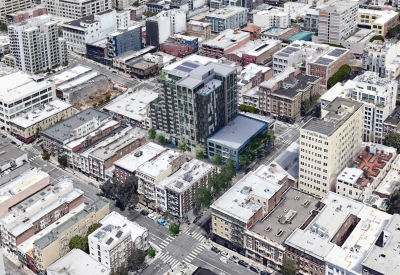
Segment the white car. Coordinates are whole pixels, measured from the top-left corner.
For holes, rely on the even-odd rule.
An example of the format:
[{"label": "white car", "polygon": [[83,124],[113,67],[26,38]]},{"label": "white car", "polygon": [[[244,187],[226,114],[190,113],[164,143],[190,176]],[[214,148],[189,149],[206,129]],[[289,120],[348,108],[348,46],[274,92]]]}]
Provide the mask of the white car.
[{"label": "white car", "polygon": [[138,206],[137,206],[133,209],[136,211],[140,212],[141,210],[142,209]]},{"label": "white car", "polygon": [[226,258],[229,258],[229,254],[227,252],[223,251],[222,252],[221,250],[220,255]]},{"label": "white car", "polygon": [[153,220],[157,220],[156,219],[155,215],[151,213],[152,214],[148,214],[147,217]]}]

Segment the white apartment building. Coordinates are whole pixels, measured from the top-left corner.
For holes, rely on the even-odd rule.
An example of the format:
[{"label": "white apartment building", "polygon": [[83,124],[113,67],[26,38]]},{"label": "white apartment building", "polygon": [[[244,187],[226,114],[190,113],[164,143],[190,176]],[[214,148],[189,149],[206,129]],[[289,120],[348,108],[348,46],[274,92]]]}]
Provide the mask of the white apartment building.
[{"label": "white apartment building", "polygon": [[366,45],[363,52],[362,67],[364,71],[369,71],[378,73],[379,77],[394,80],[399,76],[400,72],[400,65],[399,67],[400,60],[397,56],[397,52],[399,51],[400,47],[400,42],[395,43],[391,42],[384,42],[376,40]]},{"label": "white apartment building", "polygon": [[129,9],[125,10],[122,10],[116,11],[117,29],[125,29],[133,25],[135,21],[132,21],[131,18],[131,10],[127,10]]},{"label": "white apartment building", "polygon": [[66,23],[62,25],[63,37],[66,41],[67,46],[68,50],[74,51],[74,52],[82,54],[86,54],[86,45],[106,38],[108,34],[117,31],[117,22],[116,11],[111,9],[106,11],[99,13],[91,15]]},{"label": "white apartment building", "polygon": [[60,46],[60,42],[58,36],[58,26],[56,21],[49,15],[42,15],[7,27],[10,39],[10,50],[11,54],[15,59],[16,67],[24,71],[34,73],[40,70],[47,70],[59,65],[66,61],[66,53],[64,52],[65,48]]},{"label": "white apartment building", "polygon": [[132,238],[130,230],[124,227],[116,226],[112,224],[103,224],[103,226],[92,233],[88,237],[88,243],[90,256],[95,259],[102,264],[111,269],[115,269],[118,268],[125,263],[133,248]]},{"label": "white apartment building", "polygon": [[30,0],[14,0],[8,1],[2,0],[0,6],[0,21],[4,23],[6,22],[6,15],[12,13],[22,10],[24,10],[28,9],[32,7],[32,1]]},{"label": "white apartment building", "polygon": [[332,0],[328,2],[321,5],[316,8],[319,12],[318,21],[318,42],[321,43],[327,42],[335,44],[340,44],[340,41],[345,39],[355,32],[357,26],[358,10],[358,2],[352,1],[336,0]]},{"label": "white apartment building", "polygon": [[56,16],[75,19],[81,18],[86,16],[105,11],[112,8],[112,0],[77,0],[73,1],[63,0],[46,0],[45,5],[48,13]]},{"label": "white apartment building", "polygon": [[337,84],[320,97],[322,108],[327,105],[337,97],[340,97],[355,100],[364,104],[363,109],[364,116],[363,123],[363,142],[372,142],[382,144],[384,136],[384,127],[383,123],[388,116],[392,114],[396,107],[396,100],[398,85],[397,81],[389,80],[385,78],[380,78],[377,73],[368,71],[363,74],[358,76],[352,80],[347,81],[343,86],[340,82]]},{"label": "white apartment building", "polygon": [[363,103],[338,97],[322,110],[321,118],[313,118],[300,129],[300,146],[299,169],[299,189],[306,192],[322,197],[329,191],[335,191],[336,177],[353,157],[357,154],[362,144]]},{"label": "white apartment building", "polygon": [[205,22],[211,23],[211,32],[221,32],[227,29],[236,29],[245,27],[247,24],[248,14],[247,16],[248,11],[247,8],[244,8],[236,6],[228,6],[228,7],[216,10],[205,15]]},{"label": "white apartment building", "polygon": [[273,9],[264,10],[260,11],[257,13],[253,15],[253,21],[254,25],[261,26],[259,27],[269,29],[272,28],[278,28],[285,29],[289,27],[291,22],[290,20],[289,13],[284,11],[282,8],[271,8]]},{"label": "white apartment building", "polygon": [[0,67],[0,92],[0,127],[10,132],[10,120],[21,115],[26,112],[30,111],[40,105],[50,102],[56,98],[55,87],[56,89],[55,82],[48,80],[39,80],[24,72],[6,66]]}]

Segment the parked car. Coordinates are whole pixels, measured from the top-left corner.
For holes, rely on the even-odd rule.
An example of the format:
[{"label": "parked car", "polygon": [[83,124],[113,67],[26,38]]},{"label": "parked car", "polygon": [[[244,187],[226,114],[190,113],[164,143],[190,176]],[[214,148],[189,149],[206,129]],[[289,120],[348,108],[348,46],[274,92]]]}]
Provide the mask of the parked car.
[{"label": "parked car", "polygon": [[153,220],[157,219],[156,218],[154,214],[148,214],[147,217]]},{"label": "parked car", "polygon": [[211,249],[211,251],[218,253],[221,251],[217,248],[213,246]]},{"label": "parked car", "polygon": [[197,216],[199,217],[196,217],[193,221],[194,224],[198,221],[200,220],[201,216]]},{"label": "parked car", "polygon": [[239,259],[238,264],[246,268],[250,265],[246,262],[242,260],[240,260]]},{"label": "parked car", "polygon": [[220,254],[221,256],[229,258],[229,254],[227,252],[223,251],[221,251]]},{"label": "parked car", "polygon": [[141,209],[139,206],[135,206],[134,210],[139,212]]},{"label": "parked car", "polygon": [[256,272],[256,273],[260,273],[260,269],[256,266],[252,265],[250,265],[250,270]]},{"label": "parked car", "polygon": [[239,258],[233,255],[230,259],[232,261],[236,263],[238,263],[239,259]]},{"label": "parked car", "polygon": [[272,274],[266,271],[262,271],[261,270],[260,275],[270,275]]},{"label": "parked car", "polygon": [[150,215],[148,214],[150,213],[145,210],[143,210],[139,213],[141,213],[141,215],[146,216]]},{"label": "parked car", "polygon": [[163,226],[166,226],[167,224],[167,222],[162,219],[158,219],[157,222],[159,224]]}]

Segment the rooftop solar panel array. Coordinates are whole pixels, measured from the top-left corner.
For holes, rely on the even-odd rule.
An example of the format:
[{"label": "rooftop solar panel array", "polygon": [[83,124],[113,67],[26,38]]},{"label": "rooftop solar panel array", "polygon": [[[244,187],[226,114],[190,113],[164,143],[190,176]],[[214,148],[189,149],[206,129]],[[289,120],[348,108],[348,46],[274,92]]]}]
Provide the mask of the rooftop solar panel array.
[{"label": "rooftop solar panel array", "polygon": [[114,239],[110,237],[107,241],[106,244],[109,245],[113,242]]},{"label": "rooftop solar panel array", "polygon": [[189,73],[190,72],[194,69],[192,68],[181,66],[179,66],[175,68],[175,69]]},{"label": "rooftop solar panel array", "polygon": [[100,230],[101,231],[99,231],[93,236],[98,239],[104,234],[104,232]]},{"label": "rooftop solar panel array", "polygon": [[116,237],[119,238],[122,236],[123,232],[120,230],[116,233]]},{"label": "rooftop solar panel array", "polygon": [[334,60],[327,58],[321,57],[317,59],[314,63],[322,65],[328,65]]},{"label": "rooftop solar panel array", "polygon": [[110,224],[109,224],[102,228],[104,231],[109,231],[110,233],[112,229],[112,225]]},{"label": "rooftop solar panel array", "polygon": [[341,55],[346,51],[342,49],[335,49],[329,53],[327,54],[330,56],[331,56],[337,57]]},{"label": "rooftop solar panel array", "polygon": [[289,54],[281,52],[278,52],[277,55],[280,56],[288,57],[289,55]]},{"label": "rooftop solar panel array", "polygon": [[182,63],[181,65],[192,68],[196,68],[200,65],[197,64],[186,62]]}]

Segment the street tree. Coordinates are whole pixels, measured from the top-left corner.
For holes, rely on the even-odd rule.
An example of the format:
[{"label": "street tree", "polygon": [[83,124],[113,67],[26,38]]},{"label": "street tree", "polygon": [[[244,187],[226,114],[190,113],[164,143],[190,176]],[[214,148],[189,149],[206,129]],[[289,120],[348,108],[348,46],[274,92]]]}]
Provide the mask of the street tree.
[{"label": "street tree", "polygon": [[196,189],[195,194],[195,199],[196,203],[200,205],[204,208],[208,208],[211,204],[212,198],[211,190],[210,189],[205,187],[201,187],[201,188]]},{"label": "street tree", "polygon": [[161,134],[159,134],[158,136],[157,134],[157,139],[158,143],[163,144],[165,143],[165,136]]},{"label": "street tree", "polygon": [[143,264],[145,260],[146,254],[146,252],[142,250],[138,249],[134,249],[130,255],[128,257],[127,263],[127,267],[129,271],[136,271],[140,269],[140,268]]},{"label": "street tree", "polygon": [[156,137],[156,132],[152,127],[148,132],[149,138],[150,140],[154,140]]},{"label": "street tree", "polygon": [[45,160],[49,160],[51,155],[50,153],[46,152],[45,151],[42,155],[42,158]]},{"label": "street tree", "polygon": [[216,165],[220,165],[222,162],[222,157],[219,155],[217,154],[212,157],[212,162]]},{"label": "street tree", "polygon": [[196,157],[199,159],[203,159],[205,156],[205,149],[203,145],[202,144],[198,144],[196,147],[195,151],[196,150],[195,154],[196,152]]},{"label": "street tree", "polygon": [[96,223],[91,225],[90,225],[86,234],[86,238],[92,233],[98,229],[99,227],[100,226]]},{"label": "street tree", "polygon": [[86,250],[86,243],[85,239],[78,235],[76,235],[70,240],[69,245],[69,249],[71,250],[77,248],[75,249],[79,249],[85,252]]},{"label": "street tree", "polygon": [[181,142],[180,140],[178,144],[178,148],[183,154],[186,150],[187,152],[188,147],[187,149],[187,143],[186,145],[185,141],[181,140]]},{"label": "street tree", "polygon": [[173,222],[171,223],[170,223],[169,227],[169,231],[171,236],[174,237],[178,235],[180,231],[180,227],[179,224]]},{"label": "street tree", "polygon": [[150,247],[147,252],[147,254],[149,257],[150,258],[154,258],[156,254],[156,251],[151,247]]},{"label": "street tree", "polygon": [[282,269],[282,274],[285,275],[296,275],[296,271],[295,262],[292,260],[288,259],[284,261],[283,260]]},{"label": "street tree", "polygon": [[61,166],[65,168],[65,166],[66,168],[68,164],[68,160],[66,155],[62,155],[58,157],[58,161]]}]

